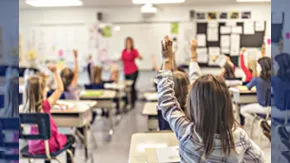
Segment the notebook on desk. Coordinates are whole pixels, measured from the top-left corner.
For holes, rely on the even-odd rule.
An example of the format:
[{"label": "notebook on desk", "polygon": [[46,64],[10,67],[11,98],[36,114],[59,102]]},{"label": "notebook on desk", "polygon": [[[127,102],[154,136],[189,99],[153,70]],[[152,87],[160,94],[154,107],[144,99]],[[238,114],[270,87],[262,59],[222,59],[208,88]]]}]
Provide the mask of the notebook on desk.
[{"label": "notebook on desk", "polygon": [[89,97],[98,97],[103,95],[105,93],[103,91],[97,90],[85,90],[87,91],[83,91],[82,94],[81,92],[82,96]]}]

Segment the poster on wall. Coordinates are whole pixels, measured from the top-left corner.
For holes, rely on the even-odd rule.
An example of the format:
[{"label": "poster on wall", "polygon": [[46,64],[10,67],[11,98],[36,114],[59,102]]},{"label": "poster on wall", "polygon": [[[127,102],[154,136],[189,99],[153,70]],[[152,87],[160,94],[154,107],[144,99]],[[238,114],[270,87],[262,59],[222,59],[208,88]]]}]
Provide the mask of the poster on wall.
[{"label": "poster on wall", "polygon": [[178,22],[175,22],[171,23],[171,34],[177,34],[175,35],[179,34],[179,23]]},{"label": "poster on wall", "polygon": [[235,19],[233,20],[238,19],[240,18],[240,13],[238,12],[230,12],[230,19]]},{"label": "poster on wall", "polygon": [[208,20],[216,20],[217,18],[217,12],[208,12],[207,17]]},{"label": "poster on wall", "polygon": [[105,26],[102,30],[104,37],[107,37],[108,38],[112,36],[112,30],[111,26],[107,25],[108,26]]},{"label": "poster on wall", "polygon": [[205,20],[205,12],[197,12],[197,19],[200,20]]},{"label": "poster on wall", "polygon": [[249,11],[245,11],[241,13],[242,17],[242,19],[251,19],[251,12]]},{"label": "poster on wall", "polygon": [[228,19],[228,13],[226,12],[221,12],[219,16],[220,19]]}]

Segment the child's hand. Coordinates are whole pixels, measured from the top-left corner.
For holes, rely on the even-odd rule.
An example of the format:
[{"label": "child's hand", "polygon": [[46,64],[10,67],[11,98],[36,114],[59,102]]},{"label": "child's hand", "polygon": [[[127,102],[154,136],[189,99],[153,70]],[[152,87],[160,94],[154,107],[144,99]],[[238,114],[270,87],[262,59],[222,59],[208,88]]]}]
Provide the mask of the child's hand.
[{"label": "child's hand", "polygon": [[164,59],[172,59],[173,55],[172,45],[173,43],[170,37],[169,36],[165,36],[164,41],[165,39],[165,44],[162,40],[161,42],[162,48],[162,55]]},{"label": "child's hand", "polygon": [[197,40],[192,40],[191,43],[191,51],[196,51],[198,44]]},{"label": "child's hand", "polygon": [[56,71],[57,73],[57,68],[55,64],[50,63],[48,66],[48,68],[50,71],[55,73]]},{"label": "child's hand", "polygon": [[73,51],[75,59],[76,58],[78,57],[78,50],[74,49]]},{"label": "child's hand", "polygon": [[247,49],[244,47],[243,47],[241,51],[241,54],[244,54],[245,53]]}]

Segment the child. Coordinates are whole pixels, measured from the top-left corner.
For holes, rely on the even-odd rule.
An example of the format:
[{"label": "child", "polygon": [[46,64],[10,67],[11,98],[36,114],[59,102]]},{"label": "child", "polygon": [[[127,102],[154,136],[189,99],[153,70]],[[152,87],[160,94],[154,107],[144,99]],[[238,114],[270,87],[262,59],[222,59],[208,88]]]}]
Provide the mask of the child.
[{"label": "child", "polygon": [[274,104],[272,108],[272,117],[275,118],[281,119],[285,120],[286,115],[288,115],[288,119],[290,120],[290,112],[289,110],[290,108],[286,108],[285,104],[286,104],[287,97],[285,97],[285,93],[287,90],[290,91],[290,55],[286,53],[281,53],[275,57],[274,66],[278,70],[277,75],[272,77],[271,83],[274,96]]},{"label": "child", "polygon": [[64,92],[66,100],[67,99],[74,100],[78,100],[79,98],[79,89],[77,88],[78,74],[78,52],[77,50],[73,50],[74,56],[74,61],[75,59],[74,66],[74,70],[72,71],[71,69],[67,68],[63,69],[61,72],[61,76],[64,87]]},{"label": "child", "polygon": [[[174,73],[173,71],[173,78],[174,86],[175,96],[178,102],[179,103],[182,110],[185,111],[186,105],[186,97],[188,93],[188,89],[190,82],[187,75],[183,72],[179,71],[175,71]],[[170,126],[169,125],[164,119],[162,115],[162,114],[161,110],[158,110],[158,115],[159,129],[162,130],[171,130]]]},{"label": "child", "polygon": [[[56,89],[52,95],[46,99],[46,91],[45,86],[46,84],[44,78],[39,76],[33,76],[28,79],[27,84],[25,90],[26,96],[27,98],[24,104],[24,111],[31,113],[43,112],[49,114],[50,117],[51,137],[49,141],[50,152],[53,153],[61,149],[68,143],[72,144],[74,141],[73,137],[67,137],[64,135],[58,133],[57,127],[52,117],[50,112],[51,108],[57,101],[60,97],[63,91],[63,85],[60,77],[58,73],[57,74],[57,69],[55,65],[49,65],[49,69],[53,72],[56,80],[57,85]],[[43,140],[34,140],[28,142],[29,152],[32,154],[44,154],[46,153],[45,149],[45,145]],[[31,127],[31,134],[38,134],[38,128],[36,127]],[[71,162],[70,157],[68,157],[68,162]]]},{"label": "child", "polygon": [[92,56],[93,55],[89,54],[87,68],[87,70],[90,82],[92,80],[91,77],[91,70],[93,63]]},{"label": "child", "polygon": [[246,53],[246,48],[242,48],[240,56],[240,64],[241,68],[243,71],[246,77],[245,80],[246,84],[247,83],[251,81],[253,77],[253,73],[252,75],[253,70],[249,68],[249,69],[245,66],[244,55],[245,51]]},{"label": "child", "polygon": [[260,114],[266,114],[268,110],[267,109],[267,105],[271,105],[270,104],[266,102],[269,102],[269,97],[267,97],[271,95],[268,95],[271,90],[271,78],[272,72],[271,74],[272,68],[272,62],[270,58],[268,57],[263,57],[258,60],[258,64],[257,69],[260,73],[259,77],[256,77],[251,80],[247,85],[248,90],[252,89],[252,87],[256,86],[258,103],[250,104],[242,107],[241,109],[241,113],[245,118],[249,120],[253,120],[255,114],[259,113]]},{"label": "child", "polygon": [[169,122],[170,126],[175,133],[180,143],[179,153],[181,158],[181,162],[255,162],[260,163],[264,162],[263,153],[259,147],[249,138],[244,130],[240,128],[237,122],[235,121],[232,108],[231,96],[225,83],[220,77],[216,77],[212,75],[208,75],[200,77],[193,83],[189,91],[186,111],[187,115],[181,110],[180,105],[174,95],[174,84],[171,71],[172,65],[172,42],[167,36],[165,39],[165,45],[162,43],[163,68],[156,77],[156,81],[158,84],[158,106],[162,111],[164,117]]},{"label": "child", "polygon": [[102,68],[97,66],[93,66],[95,67],[92,67],[91,76],[91,84],[95,85],[99,85],[103,84],[102,77]]}]

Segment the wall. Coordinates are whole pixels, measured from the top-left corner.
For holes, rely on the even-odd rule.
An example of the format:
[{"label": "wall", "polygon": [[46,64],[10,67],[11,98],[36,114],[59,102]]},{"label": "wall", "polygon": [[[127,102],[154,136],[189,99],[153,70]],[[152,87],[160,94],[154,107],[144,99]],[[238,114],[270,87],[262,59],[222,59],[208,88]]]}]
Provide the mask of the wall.
[{"label": "wall", "polygon": [[[154,22],[163,21],[161,22],[172,21],[189,21],[189,10],[202,11],[252,11],[252,20],[264,20],[268,23],[266,35],[270,36],[270,20],[271,6],[268,2],[267,4],[246,4],[226,5],[224,4],[219,6],[215,5],[213,6],[207,5],[185,6],[174,6],[158,7],[159,10],[157,14],[151,17],[144,18],[144,16],[140,12],[140,7],[132,8],[104,8],[100,9],[94,8],[76,8],[54,9],[44,9],[22,10],[20,12],[20,29],[25,33],[28,29],[34,25],[73,24],[84,24],[91,23],[96,21],[96,12],[103,12],[105,21],[107,22],[111,22],[116,24],[121,23],[138,23],[146,21]],[[270,47],[267,47],[267,52],[270,56]]]}]

